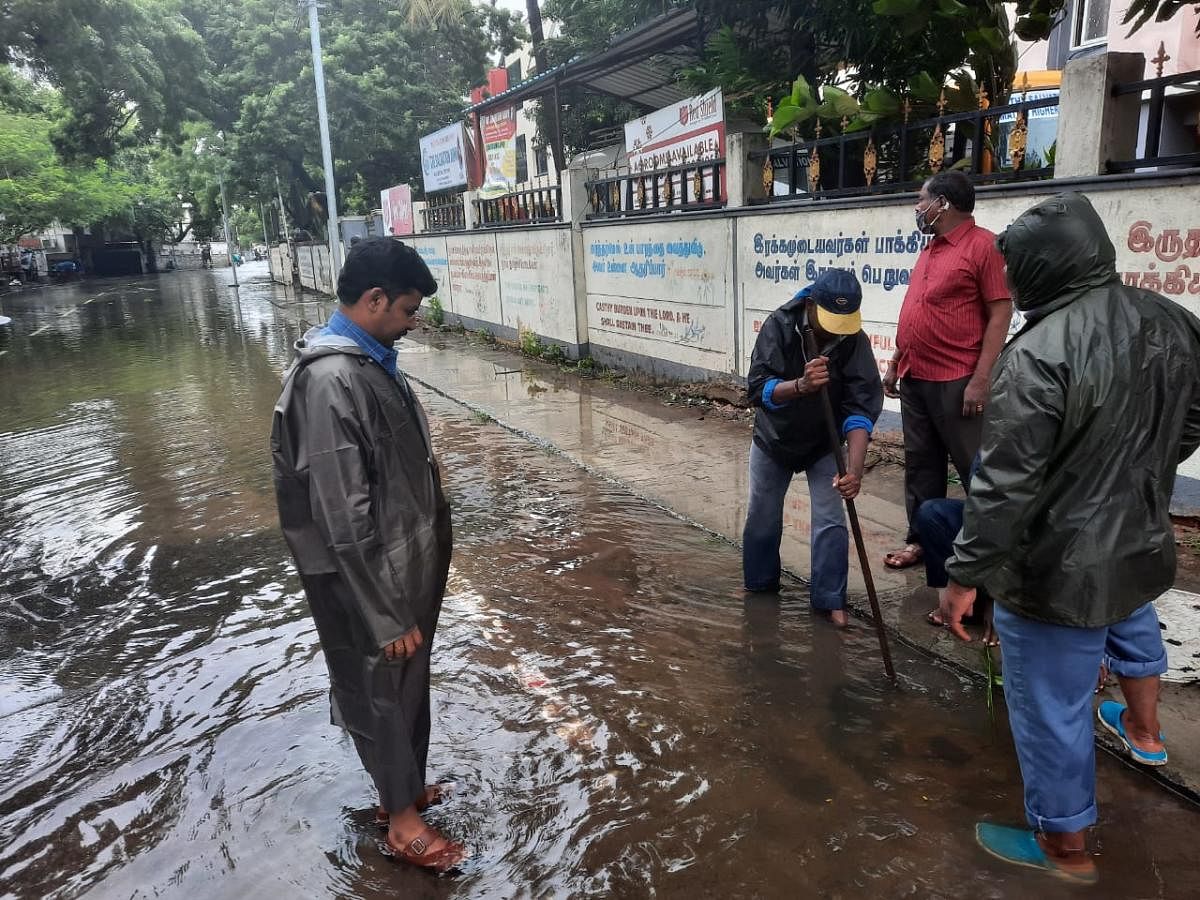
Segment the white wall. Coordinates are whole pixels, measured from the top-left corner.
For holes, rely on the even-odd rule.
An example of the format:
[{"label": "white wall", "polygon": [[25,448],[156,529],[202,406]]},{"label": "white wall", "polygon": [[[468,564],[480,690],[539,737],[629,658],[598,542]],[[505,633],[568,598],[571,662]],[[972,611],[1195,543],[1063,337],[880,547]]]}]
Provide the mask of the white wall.
[{"label": "white wall", "polygon": [[583,227],[583,237],[589,343],[721,373],[734,371],[731,219],[687,219],[649,222],[625,221],[617,225]]},{"label": "white wall", "polygon": [[419,235],[404,239],[419,251],[438,283],[437,296],[446,312],[488,326],[528,332],[578,348],[588,338],[580,319],[575,273],[576,256],[572,229],[565,225],[551,228],[523,228],[442,235]]}]

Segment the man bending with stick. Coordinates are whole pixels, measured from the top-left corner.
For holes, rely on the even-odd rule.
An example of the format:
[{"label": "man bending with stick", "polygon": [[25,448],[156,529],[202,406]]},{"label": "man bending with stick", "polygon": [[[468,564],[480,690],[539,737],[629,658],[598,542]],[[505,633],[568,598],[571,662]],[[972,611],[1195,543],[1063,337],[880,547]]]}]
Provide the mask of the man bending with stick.
[{"label": "man bending with stick", "polygon": [[[870,434],[883,407],[882,382],[868,339],[861,329],[861,287],[852,271],[831,268],[767,318],[761,327],[752,355],[748,386],[751,403],[757,407],[750,461],[750,499],[743,539],[744,587],[749,592],[776,592],[780,588],[780,553],[785,497],[795,472],[806,473],[811,501],[811,604],[841,628],[847,624],[846,602],[849,541],[842,501],[859,494]],[[825,425],[822,390],[826,388],[848,448],[847,473],[841,477]],[[811,327],[820,349],[816,355],[805,353],[803,332]]]}]

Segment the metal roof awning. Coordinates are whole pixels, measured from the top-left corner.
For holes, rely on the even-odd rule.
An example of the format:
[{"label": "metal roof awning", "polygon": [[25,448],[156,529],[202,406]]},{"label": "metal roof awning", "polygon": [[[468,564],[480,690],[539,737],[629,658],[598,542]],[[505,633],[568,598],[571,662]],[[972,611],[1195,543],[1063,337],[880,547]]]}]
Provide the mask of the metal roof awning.
[{"label": "metal roof awning", "polygon": [[647,111],[668,106],[689,96],[689,91],[675,82],[674,76],[679,67],[698,62],[705,37],[699,14],[694,8],[673,11],[612,39],[606,49],[592,56],[578,58],[554,67],[504,92],[467,108],[463,113],[481,113],[493,108],[530,100],[564,87],[578,86],[587,91],[617,98]]}]

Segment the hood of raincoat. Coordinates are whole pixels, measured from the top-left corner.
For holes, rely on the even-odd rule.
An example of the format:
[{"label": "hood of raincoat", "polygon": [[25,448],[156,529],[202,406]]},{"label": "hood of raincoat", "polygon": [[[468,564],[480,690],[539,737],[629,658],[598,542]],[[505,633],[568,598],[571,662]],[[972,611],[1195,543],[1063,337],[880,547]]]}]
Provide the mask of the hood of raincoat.
[{"label": "hood of raincoat", "polygon": [[1122,620],[1173,586],[1176,562],[1174,533],[1169,511],[1177,464],[1200,446],[1200,321],[1172,299],[1123,284],[1114,272],[1114,248],[1091,204],[1081,195],[1069,193],[1039,204],[1018,218],[999,240],[1019,306],[1028,311],[1026,327],[1009,341],[994,368],[978,466],[948,572],[960,584],[984,588],[1007,609],[1026,618],[1073,627],[1102,627]]},{"label": "hood of raincoat", "polygon": [[1035,206],[1018,217],[997,239],[997,245],[1006,262],[1008,279],[1018,310],[1043,314],[1069,302],[1087,290],[1117,279],[1115,249],[1099,216],[1087,198],[1078,192],[1058,195]]}]

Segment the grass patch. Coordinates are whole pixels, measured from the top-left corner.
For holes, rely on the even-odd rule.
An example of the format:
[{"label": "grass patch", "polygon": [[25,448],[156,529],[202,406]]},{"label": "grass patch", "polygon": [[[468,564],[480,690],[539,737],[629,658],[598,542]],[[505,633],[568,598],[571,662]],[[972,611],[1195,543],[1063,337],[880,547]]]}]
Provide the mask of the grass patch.
[{"label": "grass patch", "polygon": [[471,417],[472,422],[477,425],[485,425],[495,422],[494,418],[484,412],[476,410],[472,412]]}]

